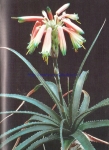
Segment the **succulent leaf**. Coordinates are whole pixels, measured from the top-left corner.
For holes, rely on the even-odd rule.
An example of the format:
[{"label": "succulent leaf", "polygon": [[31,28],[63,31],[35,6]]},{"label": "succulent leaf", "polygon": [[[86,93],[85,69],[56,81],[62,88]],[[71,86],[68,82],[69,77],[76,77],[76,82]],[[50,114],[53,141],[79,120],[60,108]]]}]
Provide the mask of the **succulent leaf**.
[{"label": "succulent leaf", "polygon": [[[38,140],[41,140],[39,139],[44,137],[42,136],[45,136],[51,133],[54,133],[60,130],[58,129],[52,129],[54,130],[50,130],[40,131],[36,133],[27,139],[16,147],[15,150],[19,150],[20,149],[21,150],[28,147],[29,146],[34,142]],[[32,148],[30,149],[32,150]],[[35,148],[35,147],[34,146],[34,148]]]},{"label": "succulent leaf", "polygon": [[79,130],[77,130],[74,134],[70,135],[73,137],[80,142],[80,143],[84,148],[86,150],[95,150],[95,149],[90,142],[86,137],[84,134],[85,133],[83,133]]},{"label": "succulent leaf", "polygon": [[24,124],[17,127],[9,130],[1,135],[0,134],[0,139],[4,137],[5,136],[9,136],[9,135],[14,133],[22,129],[23,128],[25,128],[36,125],[38,123],[34,122],[29,123],[25,124]]},{"label": "succulent leaf", "polygon": [[90,97],[88,93],[84,90],[81,91],[84,93],[84,98],[81,105],[79,110],[79,114],[82,114],[83,113],[88,109],[90,101]]},{"label": "succulent leaf", "polygon": [[[37,126],[34,126],[24,129],[16,133],[8,138],[0,146],[1,149],[5,145],[12,141],[15,139],[19,137],[32,132],[37,132],[37,131],[40,131],[41,132],[41,124]],[[49,130],[47,130],[47,128],[46,127],[44,128],[44,126],[42,127],[42,133],[41,133],[41,136],[42,136],[42,133],[45,134],[47,131],[50,131],[48,133],[52,130],[52,132],[55,130],[57,131],[56,129],[54,129],[54,127],[51,127],[48,125],[48,128]],[[39,132],[34,135],[38,134],[39,137]],[[25,143],[27,145],[27,143]],[[28,144],[30,144],[28,143]],[[25,140],[26,141],[26,140]],[[23,142],[24,143],[24,142]],[[20,146],[20,145],[19,146]]]},{"label": "succulent leaf", "polygon": [[94,121],[90,121],[82,123],[79,127],[80,130],[84,130],[94,128],[107,127],[109,127],[109,120],[96,120]]},{"label": "succulent leaf", "polygon": [[33,67],[31,63],[19,53],[13,49],[6,47],[0,47],[6,49],[12,52],[18,56],[30,69],[37,78],[41,83],[50,96],[56,104],[59,110],[61,115],[62,115],[61,108],[63,106],[60,106],[60,102],[59,101],[53,92],[46,83],[45,81],[40,75],[37,70]]},{"label": "succulent leaf", "polygon": [[[59,138],[59,135],[55,134],[56,135],[51,135],[47,137],[45,137],[31,144],[32,145],[28,147],[27,150],[33,150],[40,146],[41,145],[48,142],[55,140],[59,140],[60,136]],[[15,149],[18,150],[20,149]]]},{"label": "succulent leaf", "polygon": [[60,137],[62,150],[65,150],[64,146],[63,137],[63,128],[65,120],[64,118],[61,122],[60,127]]},{"label": "succulent leaf", "polygon": [[83,71],[78,79],[75,87],[75,91],[74,91],[73,95],[69,109],[69,114],[71,115],[70,119],[72,120],[72,124],[73,123],[78,114],[78,113],[80,102],[81,95],[83,86],[84,83],[88,73],[88,71]]},{"label": "succulent leaf", "polygon": [[73,128],[76,129],[77,129],[82,120],[87,116],[92,113],[96,110],[102,107],[109,106],[109,98],[108,98],[104,100],[103,100],[97,104],[90,108],[85,112],[79,115],[76,119],[73,125]]},{"label": "succulent leaf", "polygon": [[16,99],[25,101],[30,103],[41,109],[47,113],[47,114],[51,116],[55,119],[58,120],[59,123],[61,119],[59,115],[49,107],[41,102],[35,99],[28,97],[16,94],[0,94],[0,97],[15,98]]}]

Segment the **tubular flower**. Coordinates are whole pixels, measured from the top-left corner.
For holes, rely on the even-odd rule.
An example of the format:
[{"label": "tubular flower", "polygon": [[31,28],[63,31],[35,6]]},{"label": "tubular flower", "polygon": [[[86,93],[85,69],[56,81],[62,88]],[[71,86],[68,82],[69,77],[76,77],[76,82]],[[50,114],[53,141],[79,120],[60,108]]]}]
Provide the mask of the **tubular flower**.
[{"label": "tubular flower", "polygon": [[44,40],[41,53],[43,58],[47,63],[48,65],[48,57],[50,56],[54,57],[58,57],[59,50],[59,46],[63,55],[66,55],[66,42],[64,34],[64,31],[68,33],[70,37],[73,47],[77,52],[78,48],[82,47],[84,48],[83,44],[86,40],[80,35],[85,33],[84,32],[80,27],[79,27],[70,20],[74,20],[78,22],[79,22],[78,19],[79,19],[78,14],[68,14],[64,12],[68,7],[69,7],[70,3],[66,3],[68,4],[65,4],[57,10],[54,16],[52,14],[51,8],[47,7],[47,14],[43,9],[42,14],[42,16],[31,16],[15,17],[11,17],[14,19],[18,19],[18,22],[21,23],[31,21],[35,21],[35,25],[33,27],[29,44],[27,47],[29,55],[30,54],[34,52],[34,51],[38,46],[41,41],[41,40],[44,35]]}]

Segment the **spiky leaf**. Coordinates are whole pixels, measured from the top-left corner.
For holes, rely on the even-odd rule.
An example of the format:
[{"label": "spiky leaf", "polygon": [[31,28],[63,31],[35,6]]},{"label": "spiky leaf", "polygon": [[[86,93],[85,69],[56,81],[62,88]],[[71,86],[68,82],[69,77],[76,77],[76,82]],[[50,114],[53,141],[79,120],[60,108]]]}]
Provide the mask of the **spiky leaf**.
[{"label": "spiky leaf", "polygon": [[[54,131],[58,131],[56,128],[55,130],[53,126],[49,126],[48,124],[48,129],[50,130],[47,130],[47,126],[45,124],[45,128],[43,125],[43,130],[41,127],[41,125],[37,125],[39,126],[33,126],[22,130],[14,134],[5,140],[0,146],[1,149],[4,145],[5,145],[17,138],[26,134],[32,133],[33,132],[34,133],[38,131],[42,132],[41,134],[41,137],[43,132],[43,136],[44,135],[46,134],[44,133],[51,133],[51,131],[54,132]],[[38,134],[37,138],[39,138],[39,134],[38,133],[40,132],[36,133],[37,134]],[[30,143],[28,143],[30,141],[27,142],[27,143],[25,142],[26,145]],[[35,140],[37,139],[32,138]],[[43,131],[40,130],[42,129]],[[47,132],[48,131],[50,132]]]},{"label": "spiky leaf", "polygon": [[16,99],[25,101],[30,103],[38,107],[44,111],[49,115],[55,119],[56,119],[59,123],[61,119],[58,114],[49,107],[41,102],[40,102],[37,100],[33,98],[28,97],[16,94],[0,94],[0,97],[15,98]]},{"label": "spiky leaf", "polygon": [[82,123],[79,127],[80,130],[84,130],[94,128],[107,127],[109,127],[109,120],[96,120],[94,121],[90,121]]},{"label": "spiky leaf", "polygon": [[83,113],[89,108],[90,98],[89,94],[84,90],[81,91],[84,93],[84,98],[80,107],[79,114],[82,114]]},{"label": "spiky leaf", "polygon": [[76,130],[83,119],[87,116],[92,113],[96,110],[102,107],[109,106],[109,98],[108,98],[104,100],[103,100],[89,109],[85,112],[79,115],[76,119],[73,125],[73,129]]},{"label": "spiky leaf", "polygon": [[25,58],[19,53],[13,49],[6,47],[0,47],[1,48],[7,49],[8,50],[12,52],[18,56],[30,69],[37,78],[41,83],[52,99],[53,99],[54,103],[56,103],[57,106],[61,115],[62,115],[62,111],[60,110],[62,110],[61,107],[63,106],[61,106],[58,98],[57,97],[50,88],[42,77],[38,72],[26,58]]},{"label": "spiky leaf", "polygon": [[[39,147],[39,146],[43,144],[54,140],[58,140],[60,138],[59,135],[51,135],[47,137],[45,137],[31,144],[32,145],[28,147],[27,150],[34,150]],[[14,150],[18,150],[20,149],[16,149]]]},{"label": "spiky leaf", "polygon": [[95,149],[90,142],[83,133],[79,130],[77,130],[74,134],[70,135],[73,137],[77,140],[78,140],[85,150],[95,150]]},{"label": "spiky leaf", "polygon": [[72,120],[72,124],[73,123],[78,114],[79,107],[81,95],[84,82],[88,73],[88,71],[83,71],[78,79],[77,83],[76,84],[74,95],[74,96],[71,103],[69,107],[69,113],[71,117],[69,118]]},{"label": "spiky leaf", "polygon": [[20,149],[21,150],[28,147],[29,146],[34,142],[38,140],[41,140],[39,139],[44,137],[42,136],[45,136],[51,133],[54,133],[60,130],[58,129],[54,129],[50,130],[40,131],[30,137],[23,142],[18,145],[15,150],[19,150]]}]

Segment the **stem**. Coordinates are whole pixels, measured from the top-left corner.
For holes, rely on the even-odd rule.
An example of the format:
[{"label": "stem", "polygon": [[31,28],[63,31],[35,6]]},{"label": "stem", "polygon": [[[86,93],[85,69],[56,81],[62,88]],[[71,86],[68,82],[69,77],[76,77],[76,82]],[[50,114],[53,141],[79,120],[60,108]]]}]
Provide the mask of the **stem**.
[{"label": "stem", "polygon": [[59,70],[57,60],[56,56],[55,58],[54,56],[53,60],[54,74],[55,74],[56,82],[58,90],[60,101],[60,102],[63,107],[63,101],[62,90],[60,81]]},{"label": "stem", "polygon": [[[67,77],[67,83],[68,93],[69,91],[69,77]],[[68,94],[68,105],[69,103],[69,92]]]}]

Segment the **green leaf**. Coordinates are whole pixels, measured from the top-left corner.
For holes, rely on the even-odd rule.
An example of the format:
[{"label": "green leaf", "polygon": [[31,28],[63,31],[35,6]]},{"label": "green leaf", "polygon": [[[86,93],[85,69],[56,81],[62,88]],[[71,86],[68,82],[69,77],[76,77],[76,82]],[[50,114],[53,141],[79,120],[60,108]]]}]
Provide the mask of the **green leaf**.
[{"label": "green leaf", "polygon": [[29,97],[16,94],[0,94],[0,97],[15,98],[16,99],[25,101],[30,103],[38,107],[44,111],[49,115],[55,119],[59,122],[61,121],[61,119],[59,115],[49,107],[41,102],[40,102],[37,100]]},{"label": "green leaf", "polygon": [[[59,100],[59,93],[58,95],[57,85],[52,82],[48,81],[46,81],[47,84],[54,93]],[[64,108],[65,115],[68,121],[68,110],[65,100],[63,98],[64,105],[63,110]],[[43,85],[41,84],[39,85],[37,85],[34,89],[36,88],[37,90],[37,86],[39,89],[39,86]]]},{"label": "green leaf", "polygon": [[[16,137],[18,134],[21,134],[16,131],[18,131],[24,128],[34,127],[35,126],[36,127],[36,131],[40,130],[44,130],[52,128],[53,128],[57,127],[51,124],[39,122],[30,122],[32,123],[27,123],[17,127],[10,130],[9,130],[1,135],[0,134],[0,139],[4,137],[5,136],[9,136],[11,133],[11,135],[16,132],[18,133],[17,135],[15,134]],[[12,138],[13,138],[13,137],[12,136]]]},{"label": "green leaf", "polygon": [[[79,75],[80,74],[85,63],[90,53],[98,38],[105,24],[106,20],[107,19],[105,19],[100,29],[95,38],[87,52],[79,68],[77,75]],[[78,79],[78,76],[77,77]]]},{"label": "green leaf", "polygon": [[60,127],[60,137],[62,150],[66,150],[64,148],[63,135],[63,127],[65,120],[64,118],[61,122]]},{"label": "green leaf", "polygon": [[34,89],[35,93],[42,85],[43,84],[39,84],[35,86]]},{"label": "green leaf", "polygon": [[[38,132],[32,136],[27,139],[16,147],[15,150],[21,150],[28,147],[29,146],[34,142],[41,139],[39,138],[43,138],[42,137],[52,133],[56,133],[55,132],[59,131],[59,127],[58,129],[50,130],[42,131]],[[31,150],[33,149],[32,147]],[[42,144],[43,144],[43,143],[42,142]]]},{"label": "green leaf", "polygon": [[4,112],[0,112],[0,114],[12,114],[10,113],[14,114],[12,113],[21,114],[28,114],[33,115],[38,114],[36,112],[26,111],[6,111]]},{"label": "green leaf", "polygon": [[18,56],[30,69],[37,78],[41,83],[52,99],[53,99],[54,103],[56,103],[57,106],[59,110],[61,115],[62,115],[61,108],[63,106],[61,106],[58,98],[57,97],[50,88],[42,77],[38,72],[26,58],[25,58],[19,53],[13,49],[6,47],[0,47],[1,48],[7,49],[8,50],[12,52]]},{"label": "green leaf", "polygon": [[[43,133],[44,131],[44,133],[48,131],[47,130],[53,131],[52,130],[54,131],[55,129],[53,126],[45,125],[41,126],[43,125],[36,125],[38,126],[33,126],[22,130],[14,134],[8,138],[2,143],[1,142],[0,148],[1,148],[10,142],[17,138],[26,134],[28,134],[32,132],[34,132],[41,131],[41,129]],[[56,131],[57,131],[58,130],[56,130]]]},{"label": "green leaf", "polygon": [[57,86],[55,83],[48,81],[46,81],[46,83],[53,92],[59,101],[59,96]]},{"label": "green leaf", "polygon": [[108,98],[104,100],[103,100],[89,109],[85,112],[79,115],[76,119],[73,125],[73,128],[74,130],[77,129],[82,120],[87,116],[96,110],[102,107],[104,107],[109,105],[109,98]]},{"label": "green leaf", "polygon": [[[87,52],[81,64],[77,73],[77,74],[73,87],[72,98],[70,100],[70,108],[69,106],[70,110],[69,108],[70,115],[71,114],[71,110],[72,104],[71,104],[73,99],[76,87],[76,84],[78,80],[79,76],[81,73],[83,67],[90,53],[98,38],[103,28],[106,21],[106,19],[105,19],[101,27],[94,40]],[[72,121],[71,120],[71,122],[72,122]]]},{"label": "green leaf", "polygon": [[33,125],[34,125],[38,124],[36,122],[32,122],[30,123],[24,124],[22,125],[7,131],[7,132],[4,133],[0,135],[0,139],[4,137],[5,136],[10,136],[8,135],[12,134],[17,131],[21,130],[22,128],[29,127]]},{"label": "green leaf", "polygon": [[[45,81],[46,83],[55,95],[59,101],[59,96],[57,88],[57,85],[54,83],[50,81]],[[39,84],[35,86],[34,89],[36,91],[42,86],[44,85],[41,84]]]},{"label": "green leaf", "polygon": [[0,114],[29,114],[34,115],[28,120],[31,121],[36,120],[34,121],[38,120],[36,121],[41,121],[47,123],[51,123],[55,125],[59,125],[61,124],[54,119],[49,116],[38,113],[29,111],[7,111],[5,112],[0,112]]},{"label": "green leaf", "polygon": [[88,73],[88,71],[83,71],[78,79],[77,83],[76,83],[74,95],[72,100],[70,104],[69,111],[69,113],[71,117],[70,117],[72,121],[72,123],[73,123],[78,114],[78,113],[80,102],[81,95],[84,82]]},{"label": "green leaf", "polygon": [[84,130],[92,128],[106,127],[109,127],[109,120],[94,120],[96,121],[91,121],[85,122],[79,126],[80,131],[81,130]]},{"label": "green leaf", "polygon": [[80,143],[84,148],[86,150],[95,150],[95,149],[90,142],[83,133],[79,130],[77,130],[74,134],[70,135],[73,137],[80,142]]},{"label": "green leaf", "polygon": [[65,150],[69,150],[69,148],[71,144],[74,140],[73,136],[72,138],[65,140],[64,141],[64,148]]},{"label": "green leaf", "polygon": [[[32,145],[28,147],[27,150],[34,150],[39,147],[39,146],[43,144],[54,140],[58,140],[59,139],[59,135],[51,135],[47,137],[45,137],[31,144]],[[18,150],[20,149],[16,149],[14,150]]]},{"label": "green leaf", "polygon": [[45,115],[40,114],[38,115],[34,115],[28,120],[31,121],[38,121],[36,120],[41,121],[47,123],[51,123],[57,126],[61,125],[58,123],[60,122],[58,122],[54,119],[49,116],[45,116]]},{"label": "green leaf", "polygon": [[86,112],[89,107],[90,100],[90,96],[89,95],[86,91],[82,90],[82,91],[84,94],[84,98],[80,107],[79,114],[81,114],[85,112],[85,110]]}]

